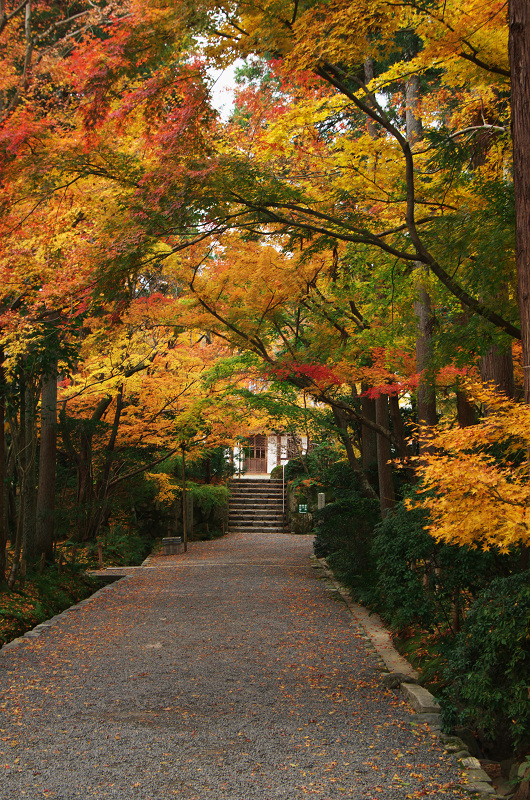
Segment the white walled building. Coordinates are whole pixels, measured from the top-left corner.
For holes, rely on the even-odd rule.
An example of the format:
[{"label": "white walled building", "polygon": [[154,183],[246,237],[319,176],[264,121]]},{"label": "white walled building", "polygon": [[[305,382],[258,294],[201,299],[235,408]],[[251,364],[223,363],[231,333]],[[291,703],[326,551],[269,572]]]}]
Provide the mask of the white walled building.
[{"label": "white walled building", "polygon": [[268,477],[275,466],[286,464],[290,459],[299,457],[307,452],[308,446],[308,437],[301,435],[294,436],[286,433],[261,434],[247,439],[246,443],[233,448],[233,457],[236,470],[234,477],[249,478]]}]

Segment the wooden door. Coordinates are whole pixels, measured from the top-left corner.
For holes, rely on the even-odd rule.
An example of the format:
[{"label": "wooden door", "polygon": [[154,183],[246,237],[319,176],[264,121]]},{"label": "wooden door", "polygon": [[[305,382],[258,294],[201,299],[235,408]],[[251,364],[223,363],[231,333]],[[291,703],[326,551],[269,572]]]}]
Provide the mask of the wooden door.
[{"label": "wooden door", "polygon": [[247,473],[267,473],[267,437],[264,435],[258,435],[249,439],[245,448],[245,453],[244,468]]}]

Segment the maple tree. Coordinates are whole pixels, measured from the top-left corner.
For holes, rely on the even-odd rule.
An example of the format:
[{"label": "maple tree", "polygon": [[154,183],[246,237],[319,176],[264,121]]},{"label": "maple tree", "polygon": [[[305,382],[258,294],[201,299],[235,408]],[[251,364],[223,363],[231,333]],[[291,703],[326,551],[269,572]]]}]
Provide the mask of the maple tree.
[{"label": "maple tree", "polygon": [[428,530],[433,537],[440,541],[487,549],[494,548],[504,553],[510,552],[516,546],[528,544],[530,534],[528,524],[529,491],[526,456],[529,447],[528,436],[529,411],[527,405],[514,401],[482,384],[468,386],[468,392],[473,401],[487,407],[488,413],[479,423],[463,428],[446,424],[426,435],[433,451],[422,457],[418,469],[422,482],[422,494],[418,496],[418,505],[430,512]]},{"label": "maple tree", "polygon": [[[422,264],[431,271],[423,279],[434,307],[449,307],[445,314],[456,327],[462,301],[473,313],[466,325],[486,338],[489,334],[476,321],[479,317],[518,338],[513,290],[503,294],[499,289],[514,278],[509,259],[511,227],[491,213],[503,190],[510,157],[505,147],[507,108],[501,95],[507,84],[506,37],[498,3],[467,3],[464,14],[451,3],[428,11],[411,5],[397,14],[393,3],[380,3],[376,9],[360,3],[323,8],[317,3],[302,12],[293,5],[216,7],[218,15],[205,3],[200,23],[208,41],[204,52],[222,64],[238,55],[274,53],[269,84],[243,90],[233,124],[219,132],[199,108],[197,86],[190,77],[177,114],[156,131],[144,130],[155,161],[142,165],[141,213],[132,205],[134,224],[143,243],[155,233],[175,252],[193,241],[232,247],[223,235],[233,227],[255,238],[284,237],[281,246],[310,253],[345,246],[331,259],[330,272],[342,273],[329,295],[328,307],[334,306],[339,289],[350,304],[350,317],[361,330],[359,348],[371,349],[366,331],[385,327],[381,287],[388,287],[392,260],[402,262],[402,311],[410,301],[410,266]],[[423,140],[400,117],[411,116],[406,93],[395,88],[419,75],[425,87],[420,97]],[[343,44],[339,26],[363,19],[368,34]],[[503,271],[493,269],[491,244],[493,228],[507,253]],[[412,51],[399,44],[397,36],[412,27],[420,43]],[[382,406],[380,423],[365,415],[362,426],[390,434]],[[358,64],[371,58],[370,87],[358,73]],[[351,421],[361,421],[354,404],[342,409]],[[362,313],[355,296],[360,282],[365,284]],[[479,295],[503,304],[499,310],[489,310]],[[133,118],[128,99],[115,114]],[[448,88],[457,85],[459,104],[449,102]],[[207,249],[195,254],[197,265],[209,256]],[[109,115],[101,121],[102,128],[113,128]],[[484,285],[484,265],[489,263],[487,292]],[[318,52],[307,42],[318,42]],[[145,101],[145,91],[134,99]],[[466,72],[456,70],[463,61]],[[434,62],[439,73],[431,75]],[[369,33],[376,25],[377,37]],[[252,35],[245,34],[247,22]]]},{"label": "maple tree", "polygon": [[[0,446],[15,553],[30,561],[53,550],[53,463],[56,456],[55,394],[59,375],[60,430],[61,490],[79,539],[93,539],[106,527],[125,482],[143,477],[155,485],[159,503],[173,504],[181,477],[158,468],[179,450],[188,460],[265,427],[302,425],[324,439],[336,435],[368,503],[377,498],[390,532],[404,480],[418,481],[415,503],[431,516],[427,528],[440,543],[462,545],[464,569],[468,547],[499,550],[512,556],[528,545],[528,406],[517,402],[523,386],[528,405],[528,129],[528,8],[522,0],[443,0],[428,3],[379,0],[200,2],[152,3],[148,0],[63,7],[28,0],[21,5],[0,3],[0,48],[6,68],[0,81],[1,234],[0,263],[1,388],[9,431]],[[224,124],[210,107],[208,67],[230,65],[243,57],[233,117]],[[460,625],[464,586],[456,577],[446,606]],[[406,572],[420,593],[416,560]],[[412,421],[433,426],[442,412],[444,419],[439,427],[414,429]],[[478,384],[491,381],[501,393]],[[398,474],[390,461],[406,465]]]},{"label": "maple tree", "polygon": [[200,458],[215,448],[232,441],[240,426],[241,405],[226,390],[226,381],[208,378],[212,363],[223,354],[223,348],[186,333],[176,334],[174,299],[160,294],[135,299],[110,328],[106,318],[85,319],[85,335],[76,370],[61,388],[59,399],[62,442],[77,472],[76,504],[77,534],[82,539],[94,538],[111,513],[109,498],[118,487],[133,476],[150,471],[152,476],[154,467],[184,448],[192,461]]},{"label": "maple tree", "polygon": [[[49,107],[35,102],[36,93],[28,83],[28,102],[39,130],[21,122],[23,110],[15,103],[3,128],[9,179],[9,221],[12,229],[24,218],[22,245],[15,249],[10,238],[10,276],[22,283],[25,258],[35,241],[48,242],[35,275],[34,302],[24,289],[25,313],[38,314],[43,295],[63,314],[69,303],[82,318],[97,286],[123,310],[130,302],[129,284],[142,274],[177,276],[185,292],[183,324],[196,330],[213,330],[231,345],[250,350],[265,366],[263,377],[280,377],[334,410],[337,429],[368,494],[374,491],[362,469],[377,456],[373,445],[379,444],[379,479],[384,511],[394,503],[389,456],[409,456],[399,398],[417,397],[420,421],[434,421],[434,386],[439,386],[438,405],[450,386],[465,412],[461,376],[498,352],[509,353],[508,337],[518,338],[510,195],[508,31],[500,1],[430,4],[358,1],[300,7],[297,3],[176,5],[170,9],[147,4],[115,8],[100,26],[88,26],[68,51],[55,42],[45,76],[62,76],[65,102],[52,109],[61,125],[51,125]],[[209,63],[224,65],[241,56],[250,60],[232,121],[222,126],[209,108],[206,67],[195,55],[201,49]],[[420,337],[413,306],[421,295],[424,320]],[[420,409],[425,386],[431,399],[428,413]],[[43,192],[37,187],[45,169],[47,177]],[[426,353],[416,354],[422,336]],[[344,38],[344,28],[360,32]],[[62,281],[57,286],[58,257]]]}]

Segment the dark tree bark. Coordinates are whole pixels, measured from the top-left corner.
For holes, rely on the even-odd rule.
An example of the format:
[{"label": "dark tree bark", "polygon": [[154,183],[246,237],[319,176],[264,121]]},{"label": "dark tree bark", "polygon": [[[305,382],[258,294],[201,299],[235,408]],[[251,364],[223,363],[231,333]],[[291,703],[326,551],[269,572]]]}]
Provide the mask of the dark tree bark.
[{"label": "dark tree bark", "polygon": [[513,145],[513,171],[515,195],[516,241],[516,261],[518,280],[518,299],[522,339],[524,378],[524,396],[526,404],[530,403],[530,5],[527,0],[509,0],[509,44],[511,79],[511,121]]},{"label": "dark tree bark", "polygon": [[[428,275],[428,269],[424,264],[417,262],[415,272],[415,278],[416,298],[414,304],[414,310],[417,320],[416,347],[416,369],[420,376],[417,394],[417,417],[419,425],[433,426],[437,424],[435,382],[430,367],[433,345],[434,318],[430,296],[425,287],[425,280]],[[405,88],[407,139],[412,146],[423,138],[423,128],[421,118],[418,113],[419,101],[419,78],[416,74],[407,81]]]},{"label": "dark tree bark", "polygon": [[369,482],[365,473],[358,463],[348,431],[348,423],[345,413],[340,409],[334,407],[333,412],[336,424],[339,430],[339,434],[347,453],[348,462],[358,479],[361,485],[363,493],[368,499],[379,499],[377,494]]},{"label": "dark tree bark", "polygon": [[3,351],[0,349],[0,586],[4,583],[5,579],[6,565],[7,528],[6,497],[6,463],[5,440],[4,427],[5,429],[5,375],[3,363],[4,357]]},{"label": "dark tree bark", "polygon": [[477,423],[477,418],[474,405],[469,402],[465,393],[461,391],[456,391],[457,415],[458,423],[460,427],[467,427]]},{"label": "dark tree bark", "polygon": [[[377,452],[379,484],[379,497],[382,517],[385,518],[386,514],[395,506],[395,498],[393,482],[393,472],[391,463],[389,463],[392,456],[390,442],[385,436],[377,435]],[[376,412],[376,422],[387,429],[389,426],[388,397],[382,394],[375,400]]]},{"label": "dark tree bark", "polygon": [[[377,434],[373,429],[363,423],[361,427],[362,451],[362,465],[363,469],[367,469],[373,466],[377,463]],[[374,422],[376,421],[375,404],[375,400],[369,397],[361,396],[361,408],[362,416]],[[363,392],[367,387],[363,385]]]},{"label": "dark tree bark", "polygon": [[122,383],[118,389],[116,400],[116,406],[109,441],[105,450],[106,456],[101,476],[98,481],[97,486],[95,507],[92,510],[91,518],[86,533],[86,538],[90,540],[96,538],[102,525],[109,521],[110,511],[108,505],[111,472],[116,442],[121,415],[124,407],[123,394],[124,387]]},{"label": "dark tree bark", "polygon": [[416,284],[417,298],[414,304],[414,308],[417,319],[416,352],[416,368],[420,376],[417,394],[417,418],[420,425],[434,426],[437,422],[435,386],[433,377],[430,368],[434,322],[430,297],[424,287],[421,279],[426,270],[422,265],[418,265],[416,271]]},{"label": "dark tree bark", "polygon": [[86,428],[81,432],[79,452],[75,448],[70,435],[66,413],[66,403],[62,406],[60,414],[61,431],[64,444],[69,454],[76,466],[77,474],[77,507],[84,516],[84,522],[76,532],[76,538],[81,541],[87,539],[90,526],[90,516],[95,497],[92,458],[92,442],[96,424],[100,422],[112,401],[112,396],[106,396],[100,400],[94,411]]},{"label": "dark tree bark", "polygon": [[[366,59],[364,63],[364,80],[365,84],[369,84],[370,81],[375,77],[374,66],[372,59]],[[378,129],[376,124],[373,119],[369,116],[367,116],[367,131],[372,138],[377,138],[378,134]]]},{"label": "dark tree bark", "polygon": [[406,440],[406,433],[401,410],[399,406],[399,399],[397,395],[391,395],[389,398],[390,417],[392,421],[394,436],[398,444],[398,453],[400,458],[404,459],[409,455]]},{"label": "dark tree bark", "polygon": [[[509,46],[511,81],[511,121],[513,148],[513,168],[515,203],[516,261],[518,281],[518,299],[521,333],[524,377],[524,401],[530,405],[530,99],[530,6],[527,0],[509,0]],[[528,565],[529,551],[528,546],[523,546],[521,556],[521,568],[526,569]],[[530,452],[527,459],[530,465]]]},{"label": "dark tree bark", "polygon": [[21,408],[20,426],[24,431],[24,445],[20,453],[23,472],[22,493],[21,501],[23,506],[23,548],[22,557],[30,567],[37,560],[36,541],[36,509],[37,505],[36,468],[36,423],[35,394],[30,380],[25,381],[23,413]]},{"label": "dark tree bark", "polygon": [[489,350],[481,359],[480,367],[481,371],[481,378],[483,382],[492,384],[501,392],[510,398],[514,398],[514,379],[513,360],[511,347],[508,343],[504,348],[494,343]]},{"label": "dark tree bark", "polygon": [[37,555],[45,554],[47,560],[53,561],[55,497],[56,472],[57,432],[57,377],[54,371],[49,377],[43,377],[41,397],[41,428],[39,462],[39,476],[37,498],[36,538],[36,547]]}]

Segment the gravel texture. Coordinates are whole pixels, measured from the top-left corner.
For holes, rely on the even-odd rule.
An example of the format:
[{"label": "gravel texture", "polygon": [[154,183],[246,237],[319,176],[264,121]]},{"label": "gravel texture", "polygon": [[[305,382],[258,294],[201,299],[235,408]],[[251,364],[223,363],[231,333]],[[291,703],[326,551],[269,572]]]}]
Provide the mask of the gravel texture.
[{"label": "gravel texture", "polygon": [[312,537],[266,534],[235,534],[214,542],[194,543],[186,555],[152,557],[146,565],[60,616],[38,638],[27,636],[22,643],[0,651],[0,800],[28,798],[151,800],[284,800],[350,798],[357,800],[399,800],[428,796],[460,797],[458,770],[426,723],[419,724],[404,700],[381,684],[382,664],[345,605],[310,566]]}]

